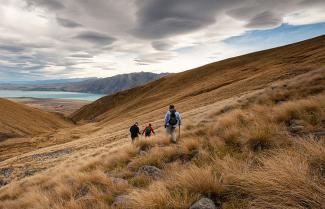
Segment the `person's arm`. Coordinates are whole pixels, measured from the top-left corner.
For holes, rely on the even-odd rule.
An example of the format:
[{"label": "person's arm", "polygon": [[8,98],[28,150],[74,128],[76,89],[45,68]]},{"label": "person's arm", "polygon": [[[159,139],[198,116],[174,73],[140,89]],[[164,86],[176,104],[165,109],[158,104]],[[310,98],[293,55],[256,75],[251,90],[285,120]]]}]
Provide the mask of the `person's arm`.
[{"label": "person's arm", "polygon": [[141,134],[140,131],[139,127],[138,130],[138,134]]},{"label": "person's arm", "polygon": [[178,119],[179,127],[181,125],[182,121],[182,119],[180,113],[178,113]]},{"label": "person's arm", "polygon": [[144,135],[146,128],[145,128],[142,133],[142,135]]},{"label": "person's arm", "polygon": [[154,130],[151,126],[151,130],[153,134],[155,134]]},{"label": "person's arm", "polygon": [[165,127],[166,129],[167,124],[168,126],[169,116],[169,112],[167,112],[165,116],[164,121],[165,125],[164,123]]}]

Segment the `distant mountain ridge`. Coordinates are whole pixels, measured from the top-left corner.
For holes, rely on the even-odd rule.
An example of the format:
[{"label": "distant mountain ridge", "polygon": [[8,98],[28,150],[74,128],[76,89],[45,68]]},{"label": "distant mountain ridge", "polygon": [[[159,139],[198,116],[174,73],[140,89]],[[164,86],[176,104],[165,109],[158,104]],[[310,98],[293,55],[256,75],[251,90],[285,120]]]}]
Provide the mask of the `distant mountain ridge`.
[{"label": "distant mountain ridge", "polygon": [[88,80],[72,84],[62,88],[66,91],[83,92],[90,93],[111,94],[138,86],[143,85],[168,75],[168,73],[164,73],[158,74],[146,72],[139,72],[141,73],[122,74],[111,77],[99,79],[92,80]]},{"label": "distant mountain ridge", "polygon": [[10,85],[41,85],[54,84],[71,83],[79,82],[87,80],[99,79],[96,77],[88,77],[86,78],[79,78],[61,79],[57,79],[43,80],[39,80],[17,81],[9,81],[11,82],[4,81],[0,81],[0,85],[5,85],[3,84]]},{"label": "distant mountain ridge", "polygon": [[159,74],[147,72],[140,72],[138,73],[122,74],[111,77],[103,78],[90,78],[86,80],[79,81],[75,81],[67,79],[67,82],[61,82],[65,80],[63,79],[56,83],[53,79],[51,82],[37,84],[36,82],[23,84],[0,84],[0,90],[27,90],[31,91],[35,90],[42,91],[59,91],[80,92],[87,93],[106,94],[110,95],[120,91],[132,88],[143,85],[168,75],[168,73],[163,73]]}]

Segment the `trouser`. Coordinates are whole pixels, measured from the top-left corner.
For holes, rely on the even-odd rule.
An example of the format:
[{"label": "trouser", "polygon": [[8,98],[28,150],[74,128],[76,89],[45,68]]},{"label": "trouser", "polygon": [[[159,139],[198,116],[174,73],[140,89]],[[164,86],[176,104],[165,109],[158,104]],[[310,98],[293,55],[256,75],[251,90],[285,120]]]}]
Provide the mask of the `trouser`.
[{"label": "trouser", "polygon": [[138,136],[131,136],[132,142],[133,144],[135,140],[138,140]]},{"label": "trouser", "polygon": [[176,127],[168,126],[166,129],[168,135],[170,135],[170,138],[173,143],[176,143]]}]

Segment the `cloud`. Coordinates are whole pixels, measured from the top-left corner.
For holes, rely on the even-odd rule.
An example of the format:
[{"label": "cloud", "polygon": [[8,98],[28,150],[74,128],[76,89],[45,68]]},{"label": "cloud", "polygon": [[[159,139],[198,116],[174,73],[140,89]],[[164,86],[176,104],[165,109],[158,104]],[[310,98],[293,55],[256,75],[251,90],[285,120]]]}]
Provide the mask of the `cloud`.
[{"label": "cloud", "polygon": [[92,58],[93,56],[93,55],[86,53],[74,53],[76,54],[72,54],[68,57],[79,58]]},{"label": "cloud", "polygon": [[52,10],[52,9],[57,10],[64,9],[65,7],[63,3],[61,2],[63,1],[55,0],[26,0],[27,3],[29,7],[37,7],[41,6],[49,9]]},{"label": "cloud", "polygon": [[[72,76],[107,76],[119,73],[144,70],[151,71],[177,71],[205,64],[211,60],[206,58],[223,58],[239,54],[240,49],[230,54],[230,49],[224,46],[224,40],[234,36],[240,36],[251,30],[261,30],[277,28],[281,24],[295,25],[308,24],[325,21],[325,1],[321,0],[169,0],[65,0],[2,0],[0,4],[0,53],[1,75],[12,76],[12,78],[19,76],[32,78]],[[218,49],[226,49],[220,51],[220,55],[212,55]],[[107,71],[108,67],[117,71]]]},{"label": "cloud", "polygon": [[57,19],[56,19],[59,24],[64,27],[71,28],[81,27],[82,25],[74,21],[67,19],[57,17]]},{"label": "cloud", "polygon": [[19,46],[11,45],[5,45],[0,43],[0,51],[15,52],[13,53],[20,52],[21,52],[25,50],[25,48]]},{"label": "cloud", "polygon": [[193,0],[138,0],[137,3],[138,7],[137,16],[137,28],[134,29],[136,35],[142,38],[149,39],[158,39],[168,37],[174,35],[182,34],[196,30],[212,24],[216,21],[216,11],[220,2],[213,0],[199,0],[201,1]]},{"label": "cloud", "polygon": [[325,4],[323,0],[304,0],[302,1],[298,4],[305,6],[312,6],[323,5]]},{"label": "cloud", "polygon": [[176,57],[174,53],[162,52],[159,52],[155,53],[143,54],[138,56],[133,60],[138,64],[142,65],[158,63],[170,60]]},{"label": "cloud", "polygon": [[113,37],[109,36],[105,34],[100,33],[91,31],[85,31],[87,32],[82,32],[75,36],[73,37],[76,39],[82,40],[85,41],[96,44],[108,45],[111,44],[117,40]]},{"label": "cloud", "polygon": [[168,40],[161,40],[157,41],[153,41],[151,44],[154,49],[161,51],[168,50],[172,48],[176,43],[172,41]]},{"label": "cloud", "polygon": [[249,28],[273,28],[281,25],[282,23],[282,18],[280,15],[276,15],[276,14],[270,11],[266,11],[256,15],[256,16],[249,20],[249,21],[245,26]]}]

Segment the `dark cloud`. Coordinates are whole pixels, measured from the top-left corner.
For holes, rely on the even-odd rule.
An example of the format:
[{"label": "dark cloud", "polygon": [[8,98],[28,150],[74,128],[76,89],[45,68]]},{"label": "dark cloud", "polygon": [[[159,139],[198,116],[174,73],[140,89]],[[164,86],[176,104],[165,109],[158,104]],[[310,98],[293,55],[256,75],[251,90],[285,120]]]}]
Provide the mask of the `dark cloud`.
[{"label": "dark cloud", "polygon": [[167,40],[161,40],[159,41],[153,41],[151,44],[154,49],[161,51],[168,50],[172,48],[173,46],[174,44],[175,46],[175,42],[174,42]]},{"label": "dark cloud", "polygon": [[281,15],[277,15],[270,11],[266,11],[256,15],[256,16],[249,20],[249,21],[245,26],[249,28],[263,28],[276,27],[282,24],[282,17]]},{"label": "dark cloud", "polygon": [[181,34],[196,30],[212,24],[216,21],[216,14],[220,1],[214,0],[138,0],[137,3],[138,7],[137,16],[138,23],[137,27],[134,31],[137,36],[148,39],[158,39],[174,35]]},{"label": "dark cloud", "polygon": [[64,1],[54,0],[25,0],[27,3],[29,7],[39,7],[39,6],[47,8],[51,10],[53,9],[56,10],[64,9],[65,7],[63,3],[62,2]]},{"label": "dark cloud", "polygon": [[325,5],[325,1],[323,0],[304,0],[300,2],[300,5],[306,6],[321,5]]},{"label": "dark cloud", "polygon": [[257,5],[253,5],[255,6],[245,6],[237,7],[233,9],[227,10],[226,13],[228,15],[239,20],[245,20],[249,19],[253,17],[255,13],[256,12],[260,11],[260,10]]},{"label": "dark cloud", "polygon": [[96,44],[108,45],[113,43],[113,42],[117,40],[113,37],[109,36],[105,34],[100,33],[91,31],[86,31],[88,32],[83,32],[75,36],[74,38],[77,39],[85,41]]},{"label": "dark cloud", "polygon": [[64,27],[71,28],[81,27],[82,26],[81,24],[74,21],[68,19],[56,17],[58,18],[56,19],[58,23],[59,24]]},{"label": "dark cloud", "polygon": [[72,54],[68,57],[79,58],[92,58],[93,56],[94,55],[83,53],[74,53],[76,54]]},{"label": "dark cloud", "polygon": [[0,42],[0,51],[4,51],[11,52],[15,53],[24,51],[26,49],[23,47],[14,45],[10,45],[2,44]]}]

